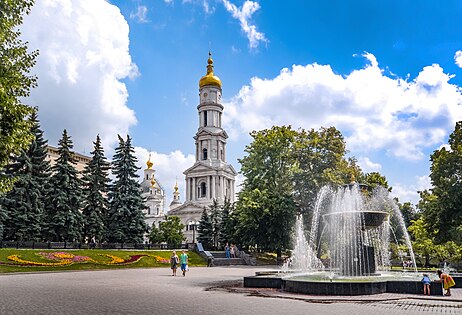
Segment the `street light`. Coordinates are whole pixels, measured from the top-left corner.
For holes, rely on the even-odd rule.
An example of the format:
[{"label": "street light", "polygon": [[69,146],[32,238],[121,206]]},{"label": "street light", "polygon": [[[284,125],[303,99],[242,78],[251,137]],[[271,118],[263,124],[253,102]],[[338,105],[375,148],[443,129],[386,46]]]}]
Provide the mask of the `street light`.
[{"label": "street light", "polygon": [[199,222],[191,221],[189,221],[189,230],[192,230],[193,232],[192,243],[195,243],[195,231]]}]

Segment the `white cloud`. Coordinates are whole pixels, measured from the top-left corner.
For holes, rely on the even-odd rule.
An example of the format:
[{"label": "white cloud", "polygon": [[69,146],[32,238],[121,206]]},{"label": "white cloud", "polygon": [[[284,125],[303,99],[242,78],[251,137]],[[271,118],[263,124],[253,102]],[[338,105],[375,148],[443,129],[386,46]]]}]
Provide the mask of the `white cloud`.
[{"label": "white cloud", "polygon": [[[156,152],[151,152],[151,162],[153,162],[153,168],[155,171],[155,179],[162,185],[166,192],[166,207],[165,211],[169,211],[168,207],[173,198],[173,189],[177,180],[179,189],[181,202],[185,202],[185,180],[182,172],[195,164],[195,156],[191,154],[185,155],[181,152],[177,150],[168,154],[164,154]],[[144,169],[146,168],[146,163],[149,158],[149,152],[147,149],[140,147],[135,147],[135,154],[138,160],[138,166],[142,168],[138,173],[142,179]]]},{"label": "white cloud", "polygon": [[267,44],[268,40],[265,36],[265,34],[258,31],[257,30],[256,26],[250,23],[250,19],[255,12],[260,9],[259,3],[254,1],[246,0],[243,5],[239,8],[234,4],[227,0],[222,0],[223,3],[227,11],[232,14],[233,18],[239,20],[242,29],[246,35],[249,41],[250,49],[256,49],[261,42]]},{"label": "white cloud", "polygon": [[380,171],[382,167],[380,163],[375,163],[371,161],[368,157],[359,157],[358,159],[358,163],[361,168],[365,173],[374,172]]},{"label": "white cloud", "polygon": [[225,106],[227,113],[224,117],[224,122],[231,138],[252,131],[271,127],[273,125],[290,125],[307,129],[323,126],[336,126],[345,136],[348,148],[354,155],[361,156],[371,151],[384,150],[390,155],[411,160],[420,160],[425,156],[422,150],[442,144],[457,121],[462,120],[462,99],[461,88],[448,82],[453,76],[444,73],[442,68],[438,65],[425,66],[414,80],[404,79],[386,76],[373,55],[365,52],[364,56],[368,61],[364,68],[356,70],[345,76],[337,75],[329,65],[310,64],[305,66],[293,65],[291,69],[282,69],[279,75],[272,79],[252,78],[250,84],[242,88]]},{"label": "white cloud", "polygon": [[[130,14],[130,18],[132,19],[136,19],[138,22],[139,23],[148,23],[149,21],[147,18],[148,9],[147,7],[142,5],[138,5],[136,13],[135,12],[131,12]],[[168,1],[164,1],[169,4],[172,0]]]},{"label": "white cloud", "polygon": [[[202,6],[203,9],[206,14],[213,14],[215,11],[215,7],[212,5],[211,4],[209,0],[182,0],[182,4],[191,4],[198,5]],[[170,1],[168,0],[165,2]],[[174,0],[170,0],[172,1]]]},{"label": "white cloud", "polygon": [[112,146],[117,140],[117,134],[127,134],[130,126],[136,124],[135,112],[127,106],[128,91],[122,79],[135,77],[138,73],[136,65],[132,62],[129,50],[129,26],[117,7],[103,0],[43,0],[36,2],[30,15],[25,18],[22,28],[23,38],[28,41],[30,49],[40,49],[40,54],[33,72],[39,76],[39,86],[31,92],[30,103],[39,107],[39,117],[50,144],[55,145],[61,136],[62,130],[66,128],[73,139],[77,151],[89,150],[97,134],[101,136],[104,146]]},{"label": "white cloud", "polygon": [[454,58],[456,64],[461,68],[462,68],[462,50],[461,52],[460,50],[456,52]]},{"label": "white cloud", "polygon": [[415,205],[419,202],[420,197],[417,191],[422,191],[426,189],[430,189],[432,187],[431,182],[429,176],[415,176],[415,183],[411,185],[405,185],[398,183],[391,185],[393,189],[392,190],[391,195],[398,198],[401,203],[408,202],[408,201]]}]

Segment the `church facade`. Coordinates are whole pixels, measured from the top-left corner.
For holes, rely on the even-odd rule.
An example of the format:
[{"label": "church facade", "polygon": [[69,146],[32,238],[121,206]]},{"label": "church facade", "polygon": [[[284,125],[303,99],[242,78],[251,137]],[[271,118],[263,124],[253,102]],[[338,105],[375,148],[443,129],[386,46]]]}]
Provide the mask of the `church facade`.
[{"label": "church facade", "polygon": [[158,228],[160,222],[164,221],[165,217],[165,191],[161,184],[155,177],[155,171],[153,167],[153,164],[150,159],[146,162],[147,168],[143,172],[143,179],[140,184],[142,195],[145,199],[146,208],[144,211],[146,224],[150,227],[154,225]]},{"label": "church facade", "polygon": [[220,205],[227,199],[234,203],[235,191],[235,177],[237,173],[234,169],[226,160],[226,141],[228,136],[222,126],[222,117],[224,108],[221,103],[222,91],[222,84],[220,79],[214,75],[213,61],[209,52],[207,74],[199,80],[199,102],[198,108],[199,124],[198,129],[194,137],[196,151],[195,155],[196,161],[191,167],[184,171],[186,188],[184,203],[180,205],[177,203],[169,209],[168,216],[177,216],[185,226],[184,234],[188,242],[195,242],[197,237],[196,231],[203,209],[211,205],[215,199]]}]

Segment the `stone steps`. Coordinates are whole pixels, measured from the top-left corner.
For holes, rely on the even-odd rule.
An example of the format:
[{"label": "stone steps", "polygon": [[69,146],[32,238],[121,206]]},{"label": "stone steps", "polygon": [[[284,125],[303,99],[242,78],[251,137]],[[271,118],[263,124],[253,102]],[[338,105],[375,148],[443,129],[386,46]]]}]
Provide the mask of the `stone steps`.
[{"label": "stone steps", "polygon": [[229,266],[242,265],[246,265],[244,259],[240,258],[214,258],[213,263],[214,266]]}]

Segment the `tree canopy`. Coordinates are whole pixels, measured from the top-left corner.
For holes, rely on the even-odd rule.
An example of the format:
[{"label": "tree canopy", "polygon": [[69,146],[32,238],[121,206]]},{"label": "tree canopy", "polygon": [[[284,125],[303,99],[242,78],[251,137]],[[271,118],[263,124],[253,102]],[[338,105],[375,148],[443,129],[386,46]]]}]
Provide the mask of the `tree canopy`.
[{"label": "tree canopy", "polygon": [[23,16],[29,13],[34,2],[33,0],[0,0],[0,193],[11,189],[14,178],[5,175],[3,168],[9,161],[12,156],[20,155],[21,150],[26,150],[33,139],[31,129],[33,122],[26,118],[34,112],[33,108],[23,103],[30,93],[30,90],[37,85],[37,78],[33,75],[29,75],[30,71],[35,64],[38,51],[28,52],[28,43],[24,43],[20,38],[21,33],[18,28],[23,23]]},{"label": "tree canopy", "polygon": [[460,244],[462,244],[462,166],[462,121],[456,123],[455,128],[449,137],[449,147],[443,147],[432,154],[430,158],[431,162],[430,177],[433,188],[428,191],[421,192],[419,206],[423,213],[425,222],[432,230],[437,231],[435,238],[437,242],[442,242],[452,240]]}]

